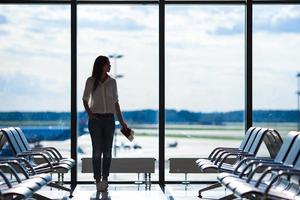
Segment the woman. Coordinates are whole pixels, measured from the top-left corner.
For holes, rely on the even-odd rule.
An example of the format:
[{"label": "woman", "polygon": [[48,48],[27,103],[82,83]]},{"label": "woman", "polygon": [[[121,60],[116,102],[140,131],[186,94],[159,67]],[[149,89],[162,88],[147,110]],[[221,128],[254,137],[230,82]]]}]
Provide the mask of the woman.
[{"label": "woman", "polygon": [[[123,119],[118,101],[118,96],[116,80],[108,75],[111,66],[108,58],[104,56],[98,56],[94,63],[92,75],[86,81],[83,97],[83,103],[86,111],[89,117],[88,126],[91,137],[93,150],[92,157],[94,178],[96,182],[97,191],[106,191],[108,187],[108,179],[111,160],[111,155],[112,145],[115,128],[114,114],[116,114],[120,123],[125,130],[127,126]],[[103,154],[103,163],[101,163],[101,157]]]}]

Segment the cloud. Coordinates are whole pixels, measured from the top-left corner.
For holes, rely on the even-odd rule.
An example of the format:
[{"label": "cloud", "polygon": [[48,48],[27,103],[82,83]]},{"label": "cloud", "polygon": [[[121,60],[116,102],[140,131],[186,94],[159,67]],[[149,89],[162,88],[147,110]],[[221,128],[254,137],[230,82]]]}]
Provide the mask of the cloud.
[{"label": "cloud", "polygon": [[0,77],[0,84],[2,87],[1,93],[9,93],[21,95],[28,94],[32,95],[40,93],[42,90],[40,82],[37,78],[29,74],[28,75],[24,74],[19,74],[15,73],[17,74],[1,74]]},{"label": "cloud", "polygon": [[[167,5],[166,10],[166,108],[185,109],[196,111],[223,111],[244,109],[244,67],[245,63],[244,16],[244,6],[171,6]],[[7,23],[0,25],[0,58],[1,62],[0,73],[5,75],[0,77],[1,86],[5,83],[1,98],[6,102],[0,109],[39,110],[69,110],[70,96],[70,11],[68,6],[52,6],[48,5],[30,6],[0,6],[0,14],[6,17]],[[158,109],[158,6],[112,6],[78,5],[78,91],[78,109],[83,110],[81,98],[86,77],[90,76],[94,59],[100,54],[107,55],[114,53],[120,53],[126,55],[117,62],[118,67],[117,72],[125,77],[117,80],[121,105],[124,110],[148,108]],[[295,108],[295,97],[294,90],[296,86],[294,72],[298,70],[300,38],[297,28],[298,24],[295,20],[299,17],[299,6],[281,6],[281,10],[275,6],[255,8],[254,61],[254,108],[281,108],[286,109]],[[112,73],[116,72],[115,67],[112,59]],[[270,97],[277,98],[270,102]],[[292,26],[294,30],[286,30]],[[286,98],[279,98],[282,94]],[[8,81],[5,77],[11,77]]]},{"label": "cloud", "polygon": [[111,6],[107,5],[102,7],[96,6],[78,6],[78,25],[84,28],[88,28],[97,29],[104,31],[112,31],[119,30],[117,31],[129,30],[142,31],[145,29],[156,29],[156,23],[152,24],[148,22],[157,19],[158,11],[157,6]]},{"label": "cloud", "polygon": [[8,35],[8,32],[1,30],[0,31],[0,37],[1,35],[4,36]]},{"label": "cloud", "polygon": [[218,32],[221,34],[229,31],[232,33],[240,33],[240,29],[242,29],[244,22],[244,14],[243,16],[244,8],[241,6],[194,6],[168,6],[166,10],[166,26],[173,29],[171,31],[179,30],[183,29],[187,31],[191,31],[206,34],[217,34]]},{"label": "cloud", "polygon": [[237,24],[232,27],[228,28],[229,27],[219,27],[213,32],[211,32],[211,34],[222,35],[228,35],[239,34],[243,34],[244,32],[244,26],[241,25],[243,24]]},{"label": "cloud", "polygon": [[2,30],[2,26],[5,24],[7,24],[7,19],[4,15],[0,15],[0,38],[2,34],[2,36],[9,34],[7,33],[9,32]]},{"label": "cloud", "polygon": [[270,24],[266,22],[262,23],[255,23],[254,26],[254,32],[266,31],[270,33],[300,33],[300,17],[298,18],[294,18],[288,19],[288,18],[280,20],[280,22],[277,22],[273,24]]},{"label": "cloud", "polygon": [[0,78],[0,83],[1,87],[0,94],[1,101],[3,102],[0,106],[0,111],[23,110],[31,111],[46,110],[69,110],[68,104],[69,106],[70,91],[69,87],[63,83],[54,79],[46,78],[42,76],[38,76],[28,73],[28,74],[21,72],[17,72],[13,73],[1,73]]},{"label": "cloud", "polygon": [[0,26],[2,24],[6,24],[7,22],[7,20],[5,16],[1,15],[0,16]]},{"label": "cloud", "polygon": [[267,5],[261,6],[254,6],[253,13],[254,32],[260,32],[262,31],[272,33],[299,33],[300,31],[300,6],[296,5],[284,5],[286,6],[278,5]]},{"label": "cloud", "polygon": [[95,19],[90,19],[86,21],[79,21],[80,27],[83,28],[96,28],[96,26],[99,30],[108,31],[143,31],[143,29],[148,28],[138,23],[134,20],[129,18],[125,19],[117,17],[112,18],[114,19],[109,19],[105,21],[103,21]]},{"label": "cloud", "polygon": [[69,56],[69,52],[70,40],[70,19],[68,6],[49,6],[45,5],[39,6],[32,6],[24,5],[20,6],[6,5],[0,7],[0,13],[5,16],[7,23],[1,26],[0,27],[0,37],[1,46],[0,51],[10,53],[12,57],[23,54],[24,57],[29,56],[41,56],[62,57]]}]

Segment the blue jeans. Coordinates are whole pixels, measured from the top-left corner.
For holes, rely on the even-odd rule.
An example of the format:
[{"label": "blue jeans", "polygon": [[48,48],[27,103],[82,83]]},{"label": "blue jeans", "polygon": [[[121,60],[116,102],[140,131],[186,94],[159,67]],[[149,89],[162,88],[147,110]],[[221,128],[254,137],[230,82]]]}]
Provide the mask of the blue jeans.
[{"label": "blue jeans", "polygon": [[[102,177],[100,176],[107,178],[109,175],[109,171],[111,163],[111,157],[112,145],[115,128],[115,122],[113,114],[110,116],[105,116],[97,115],[97,118],[89,119],[88,124],[89,131],[91,136],[93,152],[92,150],[92,159],[93,167],[94,179],[99,179]],[[103,160],[101,160],[102,154],[103,156]],[[103,164],[102,167],[102,171],[101,168],[101,164]]]}]

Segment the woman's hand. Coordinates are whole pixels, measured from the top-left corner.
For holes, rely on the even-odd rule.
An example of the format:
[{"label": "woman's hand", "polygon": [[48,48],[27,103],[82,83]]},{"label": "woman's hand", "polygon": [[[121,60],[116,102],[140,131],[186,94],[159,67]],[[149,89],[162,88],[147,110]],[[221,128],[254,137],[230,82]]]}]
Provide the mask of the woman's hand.
[{"label": "woman's hand", "polygon": [[93,112],[89,112],[88,114],[90,119],[92,119],[96,118],[96,116]]},{"label": "woman's hand", "polygon": [[84,100],[83,99],[83,104],[86,111],[89,117],[89,119],[93,119],[97,117],[96,116],[90,109],[88,103],[88,101]]}]

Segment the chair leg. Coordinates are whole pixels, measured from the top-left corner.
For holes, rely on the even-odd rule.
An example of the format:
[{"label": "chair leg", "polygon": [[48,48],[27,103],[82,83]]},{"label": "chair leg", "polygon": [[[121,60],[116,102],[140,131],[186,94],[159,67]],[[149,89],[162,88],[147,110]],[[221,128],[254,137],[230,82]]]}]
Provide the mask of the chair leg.
[{"label": "chair leg", "polygon": [[49,183],[48,186],[55,188],[60,189],[71,192],[72,190],[69,188],[65,187],[61,185],[60,186],[58,182],[58,184],[53,182]]},{"label": "chair leg", "polygon": [[73,193],[77,185],[75,184],[71,184],[71,189],[69,198],[73,198]]},{"label": "chair leg", "polygon": [[198,197],[201,198],[202,198],[202,197],[201,193],[205,191],[217,188],[222,186],[221,183],[217,183],[210,185],[207,187],[203,188],[198,191]]},{"label": "chair leg", "polygon": [[61,176],[61,181],[62,183],[60,184],[64,185],[64,173],[62,173]]},{"label": "chair leg", "polygon": [[75,188],[76,187],[72,188],[74,189],[66,187],[61,185],[58,183],[50,182],[52,183],[47,184],[48,186],[59,189],[66,191],[68,191],[70,193],[69,198],[72,198],[73,196],[73,192]]},{"label": "chair leg", "polygon": [[51,200],[51,199],[42,195],[35,193],[31,196],[34,198],[40,200]]},{"label": "chair leg", "polygon": [[228,200],[235,199],[236,198],[234,194],[232,194],[219,198],[219,200]]},{"label": "chair leg", "polygon": [[57,175],[57,181],[59,185],[61,181],[61,174],[59,172]]}]

